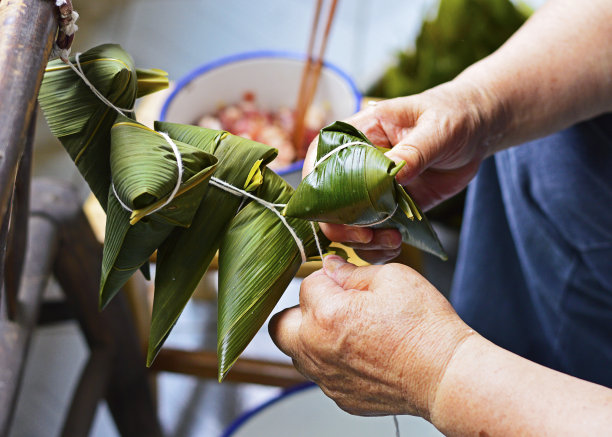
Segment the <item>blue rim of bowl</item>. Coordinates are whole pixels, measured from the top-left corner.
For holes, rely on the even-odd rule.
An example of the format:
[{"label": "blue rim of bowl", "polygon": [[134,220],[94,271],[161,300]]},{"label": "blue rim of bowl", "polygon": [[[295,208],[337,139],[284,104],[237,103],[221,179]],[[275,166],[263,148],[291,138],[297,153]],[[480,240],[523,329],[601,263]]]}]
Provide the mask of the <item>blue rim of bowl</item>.
[{"label": "blue rim of bowl", "polygon": [[307,382],[287,389],[277,396],[246,412],[237,418],[223,433],[221,437],[231,437],[244,425],[252,418],[263,410],[268,408],[282,400],[308,389],[312,389],[318,387],[313,382]]},{"label": "blue rim of bowl", "polygon": [[[177,83],[174,89],[164,102],[160,114],[160,121],[166,121],[166,116],[170,105],[178,93],[196,78],[209,71],[222,66],[236,62],[258,58],[284,58],[298,60],[305,60],[306,56],[297,52],[266,50],[260,50],[256,51],[244,52],[220,58],[204,64],[196,68],[181,78]],[[345,72],[335,65],[324,60],[323,66],[338,74],[350,87],[355,98],[355,108],[354,112],[359,112],[361,105],[362,95],[358,90],[352,78]],[[301,170],[303,164],[303,160],[293,163],[283,168],[276,171],[280,176]]]}]

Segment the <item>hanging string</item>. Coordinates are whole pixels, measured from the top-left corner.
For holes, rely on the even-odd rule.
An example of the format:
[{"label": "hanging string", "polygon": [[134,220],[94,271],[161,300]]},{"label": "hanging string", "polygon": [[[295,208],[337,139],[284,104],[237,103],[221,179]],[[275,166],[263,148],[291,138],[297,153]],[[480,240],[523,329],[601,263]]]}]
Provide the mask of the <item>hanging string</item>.
[{"label": "hanging string", "polygon": [[115,110],[119,114],[127,117],[126,113],[130,113],[133,112],[133,109],[120,108],[116,106],[105,97],[102,93],[98,91],[95,87],[87,78],[81,66],[79,58],[81,53],[77,52],[75,56],[76,68],[67,57],[64,61],[83,81],[98,98],[109,107]]},{"label": "hanging string", "polygon": [[395,437],[400,437],[400,432],[398,420],[396,415],[393,415],[393,419],[395,428]]},{"label": "hanging string", "polygon": [[[177,181],[173,190],[166,201],[161,205],[148,213],[147,212],[147,216],[152,214],[162,209],[170,203],[175,197],[180,187],[182,180],[183,174],[182,157],[178,148],[172,140],[167,133],[163,132],[156,132],[161,135],[171,147],[173,152],[175,156],[177,167],[178,172],[177,177]],[[130,212],[134,211],[120,199],[116,190],[113,182],[111,182],[111,186],[114,194],[116,198],[123,208]]]},{"label": "hanging string", "polygon": [[[251,194],[215,177],[211,177],[209,184],[235,195],[245,196],[250,198],[273,212],[287,229],[295,241],[301,254],[302,262],[306,262],[307,260],[306,252],[302,241],[292,227],[288,223],[286,219],[276,208],[279,207],[285,207],[287,204],[277,204],[266,201]],[[315,231],[315,240],[317,237]]]},{"label": "hanging string", "polygon": [[[363,141],[351,141],[343,144],[332,150],[326,154],[316,161],[313,167],[312,172],[321,164],[332,156],[345,149],[352,146],[357,145],[363,145],[376,148],[373,145]],[[393,212],[382,219],[371,223],[358,225],[350,225],[357,227],[369,227],[381,224],[385,222],[391,218],[396,212],[398,208],[399,204],[396,204],[395,208]]]},{"label": "hanging string", "polygon": [[311,228],[312,229],[315,241],[315,243],[322,261],[323,261],[323,253],[318,236],[316,228],[314,222],[310,221],[309,221]]}]

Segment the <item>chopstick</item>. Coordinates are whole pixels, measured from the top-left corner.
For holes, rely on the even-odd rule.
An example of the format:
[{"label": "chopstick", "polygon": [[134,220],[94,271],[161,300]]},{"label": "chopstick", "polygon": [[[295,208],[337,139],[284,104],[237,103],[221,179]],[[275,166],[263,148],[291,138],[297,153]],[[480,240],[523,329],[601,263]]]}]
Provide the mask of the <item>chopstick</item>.
[{"label": "chopstick", "polygon": [[[305,128],[305,119],[306,113],[314,97],[318,83],[323,63],[323,59],[337,4],[337,0],[331,0],[326,23],[322,36],[318,37],[322,6],[323,0],[317,0],[315,11],[308,47],[308,56],[302,74],[295,115],[295,120],[293,136],[293,143],[297,153],[300,158],[304,158],[306,151],[303,146],[303,139]],[[319,39],[319,47],[318,54],[315,59],[314,52],[315,42]]]}]

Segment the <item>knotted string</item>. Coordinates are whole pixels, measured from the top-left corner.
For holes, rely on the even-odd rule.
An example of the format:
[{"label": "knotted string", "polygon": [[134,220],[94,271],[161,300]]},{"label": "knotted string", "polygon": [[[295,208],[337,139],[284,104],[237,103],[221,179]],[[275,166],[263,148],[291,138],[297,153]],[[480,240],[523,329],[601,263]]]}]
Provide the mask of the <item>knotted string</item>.
[{"label": "knotted string", "polygon": [[120,108],[116,106],[105,97],[102,93],[98,91],[95,87],[87,78],[82,69],[79,58],[81,54],[80,52],[77,52],[75,56],[76,68],[67,57],[64,61],[83,81],[98,98],[109,107],[115,110],[118,114],[128,117],[125,113],[129,113],[133,112],[133,109]]}]

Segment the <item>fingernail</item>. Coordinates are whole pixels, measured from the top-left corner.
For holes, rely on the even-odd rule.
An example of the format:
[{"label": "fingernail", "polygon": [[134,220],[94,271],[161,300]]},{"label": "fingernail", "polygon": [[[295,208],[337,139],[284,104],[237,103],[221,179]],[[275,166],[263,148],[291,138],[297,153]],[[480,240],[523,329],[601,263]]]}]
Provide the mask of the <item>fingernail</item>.
[{"label": "fingernail", "polygon": [[372,238],[372,231],[367,229],[351,229],[348,233],[348,237],[350,242],[361,243],[369,243]]},{"label": "fingernail", "polygon": [[323,264],[324,270],[328,273],[333,273],[346,263],[346,262],[343,258],[336,255],[328,255],[323,260]]}]

